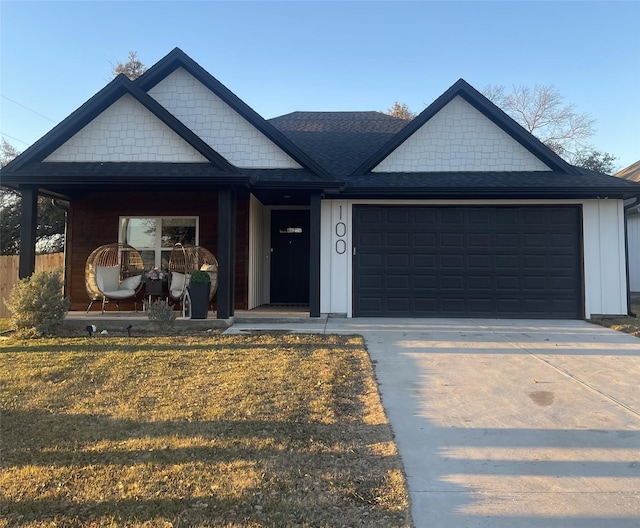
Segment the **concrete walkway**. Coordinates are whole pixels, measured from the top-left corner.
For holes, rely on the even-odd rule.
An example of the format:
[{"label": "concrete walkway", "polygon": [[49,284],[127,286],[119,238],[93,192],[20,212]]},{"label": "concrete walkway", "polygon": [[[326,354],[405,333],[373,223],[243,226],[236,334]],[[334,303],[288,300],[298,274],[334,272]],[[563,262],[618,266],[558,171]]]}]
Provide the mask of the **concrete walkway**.
[{"label": "concrete walkway", "polygon": [[562,527],[640,527],[640,339],[579,321],[559,321],[344,319],[328,319],[319,323],[245,323],[232,325],[228,332],[270,329],[326,333],[358,333],[365,337],[370,356],[374,361],[383,401],[405,466],[412,503],[412,512],[416,528],[487,527],[495,528]]}]

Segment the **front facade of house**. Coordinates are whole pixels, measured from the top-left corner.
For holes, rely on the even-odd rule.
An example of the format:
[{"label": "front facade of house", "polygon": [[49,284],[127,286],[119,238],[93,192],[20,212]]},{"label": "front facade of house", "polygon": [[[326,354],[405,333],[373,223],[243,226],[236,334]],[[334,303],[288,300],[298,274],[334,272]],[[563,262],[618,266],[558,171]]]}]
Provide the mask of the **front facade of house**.
[{"label": "front facade of house", "polygon": [[23,192],[21,277],[32,273],[35,242],[35,199],[42,194],[69,203],[65,283],[74,310],[87,309],[83,267],[90,252],[102,243],[127,242],[140,251],[147,267],[165,267],[174,242],[203,245],[219,258],[217,313],[220,318],[232,317],[235,309],[249,309],[269,303],[309,305],[311,316],[327,313],[358,317],[462,317],[587,318],[595,314],[625,314],[628,310],[624,200],[640,196],[640,185],[570,166],[525,131],[461,79],[410,123],[375,112],[296,112],[266,121],[181,51],[176,49],[134,82],[121,75],[3,170],[1,182]]}]

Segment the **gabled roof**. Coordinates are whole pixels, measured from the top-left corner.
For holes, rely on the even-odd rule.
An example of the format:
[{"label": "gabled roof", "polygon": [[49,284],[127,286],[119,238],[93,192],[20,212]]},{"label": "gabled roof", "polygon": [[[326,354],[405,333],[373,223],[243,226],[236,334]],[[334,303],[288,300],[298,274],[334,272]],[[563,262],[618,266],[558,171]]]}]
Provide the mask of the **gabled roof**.
[{"label": "gabled roof", "polygon": [[620,171],[615,174],[616,177],[621,178],[635,182],[640,182],[640,161],[638,161],[633,164]]},{"label": "gabled roof", "polygon": [[302,166],[310,169],[318,174],[323,180],[332,181],[333,177],[321,166],[305,152],[292,142],[232,92],[181,50],[179,48],[175,48],[142,75],[134,81],[136,85],[146,92],[156,85],[178,68],[184,69],[232,108],[246,120]]},{"label": "gabled roof", "polygon": [[353,176],[358,176],[371,171],[397,148],[456,97],[460,96],[553,170],[575,174],[575,168],[569,164],[529,133],[515,121],[464,80],[460,79],[415,118],[404,128],[374,153],[353,172]]},{"label": "gabled roof", "polygon": [[240,171],[219,154],[150,96],[124,75],[120,74],[104,88],[4,168],[3,172],[5,176],[30,162],[42,161],[87,125],[94,119],[124,95],[129,94],[133,97],[182,138],[218,168],[232,174],[239,174]]},{"label": "gabled roof", "polygon": [[271,124],[307,153],[330,173],[337,178],[344,178],[350,174],[374,152],[384,145],[387,141],[407,125],[408,121],[374,111],[362,112],[294,112],[268,120]]}]

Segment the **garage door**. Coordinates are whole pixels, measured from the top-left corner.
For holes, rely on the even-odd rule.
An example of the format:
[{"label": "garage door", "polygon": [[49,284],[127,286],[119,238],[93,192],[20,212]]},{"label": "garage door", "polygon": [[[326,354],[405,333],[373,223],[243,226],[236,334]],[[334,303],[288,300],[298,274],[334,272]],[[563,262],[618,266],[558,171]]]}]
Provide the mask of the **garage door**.
[{"label": "garage door", "polygon": [[369,316],[544,318],[580,318],[582,313],[581,277],[580,210],[578,206],[536,207],[483,207],[355,206],[353,211],[354,239],[354,316]]}]

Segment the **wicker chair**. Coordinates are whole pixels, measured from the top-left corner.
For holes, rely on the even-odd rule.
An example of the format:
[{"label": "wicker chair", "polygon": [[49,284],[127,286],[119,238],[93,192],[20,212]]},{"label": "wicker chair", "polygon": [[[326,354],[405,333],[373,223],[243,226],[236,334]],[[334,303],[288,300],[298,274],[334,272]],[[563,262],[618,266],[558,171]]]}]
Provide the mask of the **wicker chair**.
[{"label": "wicker chair", "polygon": [[115,300],[118,309],[120,300],[134,298],[142,288],[144,268],[142,257],[136,249],[130,245],[114,243],[98,247],[91,253],[86,262],[85,271],[85,284],[87,293],[90,299],[90,303],[86,311],[89,312],[94,302],[98,300],[102,300],[102,314],[105,310],[105,304],[111,300]]},{"label": "wicker chair", "polygon": [[185,246],[179,243],[173,247],[169,262],[170,283],[169,288],[170,299],[182,302],[192,273],[198,270],[206,271],[211,276],[211,286],[209,299],[212,299],[217,289],[218,262],[212,253],[202,246]]}]

